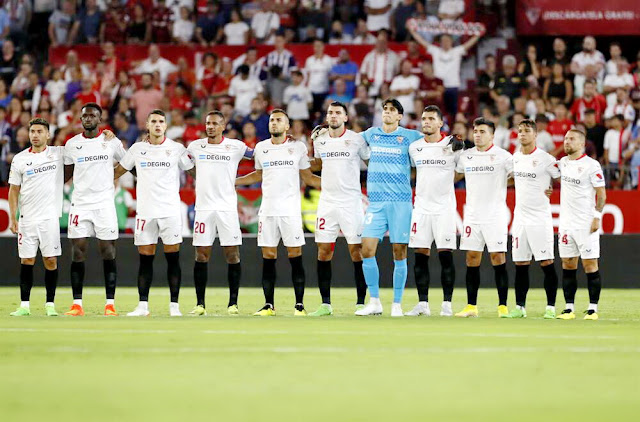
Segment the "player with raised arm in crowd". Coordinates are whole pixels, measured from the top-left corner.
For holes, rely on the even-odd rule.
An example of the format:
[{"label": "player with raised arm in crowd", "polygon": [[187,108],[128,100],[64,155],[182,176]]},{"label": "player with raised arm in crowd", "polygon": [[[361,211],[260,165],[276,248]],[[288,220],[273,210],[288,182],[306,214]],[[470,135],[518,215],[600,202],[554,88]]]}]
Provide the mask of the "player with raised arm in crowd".
[{"label": "player with raised arm in crowd", "polygon": [[287,132],[290,128],[289,116],[283,110],[277,109],[272,111],[269,120],[269,131],[272,137],[257,144],[254,153],[256,171],[236,179],[235,185],[251,185],[262,181],[262,201],[259,212],[258,246],[262,248],[263,263],[262,282],[265,299],[265,305],[253,315],[260,316],[275,316],[274,299],[276,276],[277,247],[281,239],[286,248],[292,269],[292,279],[295,295],[294,316],[307,316],[303,303],[305,283],[305,275],[302,259],[302,247],[305,243],[302,222],[301,208],[300,179],[309,186],[320,188],[321,180],[311,172],[307,149],[304,143],[287,138]]},{"label": "player with raised arm in crowd", "polygon": [[57,257],[61,255],[60,232],[60,218],[62,210],[63,171],[64,147],[47,146],[50,137],[49,123],[40,117],[29,121],[29,140],[32,146],[15,155],[12,161],[9,179],[9,187],[10,228],[11,232],[18,235],[18,250],[21,264],[20,275],[20,306],[10,315],[15,316],[30,316],[30,295],[33,284],[33,272],[38,249],[40,249],[45,270],[44,280],[46,292],[45,312],[47,316],[57,316],[54,301],[58,276]]},{"label": "player with raised arm in crowd", "polygon": [[193,141],[187,148],[194,160],[197,175],[195,183],[196,195],[193,244],[196,248],[194,270],[194,281],[198,305],[189,313],[195,315],[206,315],[205,304],[205,296],[208,274],[208,266],[214,241],[218,236],[228,268],[227,275],[229,290],[228,315],[238,315],[238,296],[241,273],[239,244],[242,245],[242,236],[240,228],[237,207],[237,194],[235,188],[235,181],[239,162],[244,158],[253,157],[253,150],[249,148],[240,140],[227,138],[222,135],[226,125],[226,119],[220,111],[211,111],[206,115],[205,124],[207,137]]},{"label": "player with raised arm in crowd", "polygon": [[564,150],[567,155],[560,160],[561,182],[559,241],[559,255],[562,260],[563,274],[563,287],[566,307],[562,313],[558,315],[558,319],[575,319],[575,296],[577,289],[577,269],[580,257],[587,277],[589,304],[584,320],[598,320],[598,305],[602,284],[598,264],[600,253],[600,231],[603,210],[606,200],[606,193],[604,175],[599,162],[585,155],[586,135],[579,130],[571,129],[566,134],[564,140]]},{"label": "player with raised arm in crowd", "polygon": [[148,297],[153,278],[153,264],[158,238],[162,239],[164,252],[167,263],[167,276],[170,293],[170,316],[181,316],[178,302],[181,279],[179,251],[182,240],[182,217],[181,202],[179,194],[181,169],[193,173],[194,164],[191,156],[183,145],[165,137],[167,126],[165,112],[157,109],[150,112],[147,119],[148,141],[138,142],[131,147],[115,169],[114,179],[135,168],[137,179],[137,206],[134,243],[138,247],[140,261],[138,277],[139,304],[128,316],[149,316]]}]

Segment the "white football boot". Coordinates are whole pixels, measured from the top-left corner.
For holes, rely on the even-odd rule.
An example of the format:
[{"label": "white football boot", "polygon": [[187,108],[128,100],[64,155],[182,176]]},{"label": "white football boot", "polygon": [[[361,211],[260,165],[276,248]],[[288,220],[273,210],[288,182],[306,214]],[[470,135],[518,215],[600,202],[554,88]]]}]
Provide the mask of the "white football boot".
[{"label": "white football boot", "polygon": [[383,311],[383,308],[381,304],[379,299],[372,298],[369,303],[363,309],[356,310],[355,315],[359,316],[381,315]]},{"label": "white football boot", "polygon": [[182,313],[180,312],[179,305],[178,303],[171,302],[170,305],[169,310],[171,318],[172,317],[178,317],[182,316]]},{"label": "white football boot", "polygon": [[400,303],[393,303],[392,306],[391,313],[391,317],[403,317],[404,315],[402,308]]},{"label": "white football boot", "polygon": [[405,313],[404,315],[407,316],[419,316],[423,315],[426,316],[430,316],[430,310],[428,302],[419,302],[412,310]]}]

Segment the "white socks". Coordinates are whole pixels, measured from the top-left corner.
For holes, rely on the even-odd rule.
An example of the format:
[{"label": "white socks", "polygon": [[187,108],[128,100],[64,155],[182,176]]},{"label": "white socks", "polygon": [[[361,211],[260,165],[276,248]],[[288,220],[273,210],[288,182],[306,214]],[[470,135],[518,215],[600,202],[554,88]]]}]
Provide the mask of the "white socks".
[{"label": "white socks", "polygon": [[589,310],[594,310],[592,311],[597,312],[598,310],[598,306],[599,305],[590,303],[588,309]]},{"label": "white socks", "polygon": [[573,303],[567,303],[566,305],[566,309],[568,309],[572,311],[573,312],[575,310],[574,305]]},{"label": "white socks", "polygon": [[148,310],[148,302],[146,301],[140,301],[138,307],[138,308],[142,309],[146,311]]},{"label": "white socks", "polygon": [[30,309],[30,301],[21,301],[20,303],[20,307],[23,308]]},{"label": "white socks", "polygon": [[546,308],[546,310],[549,310],[555,312],[555,306],[551,306],[547,305]]},{"label": "white socks", "polygon": [[115,304],[115,300],[113,299],[107,299],[106,301],[106,305],[113,305]]},{"label": "white socks", "polygon": [[381,303],[380,298],[375,298],[371,297],[370,299],[370,303],[373,304],[377,305],[381,305]]},{"label": "white socks", "polygon": [[82,299],[74,299],[73,302],[74,305],[78,305],[82,307]]}]

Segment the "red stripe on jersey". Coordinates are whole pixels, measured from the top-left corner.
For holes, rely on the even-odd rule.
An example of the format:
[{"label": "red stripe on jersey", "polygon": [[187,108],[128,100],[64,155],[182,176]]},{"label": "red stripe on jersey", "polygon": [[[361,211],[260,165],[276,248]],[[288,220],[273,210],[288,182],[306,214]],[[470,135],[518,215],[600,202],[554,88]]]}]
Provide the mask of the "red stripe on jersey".
[{"label": "red stripe on jersey", "polygon": [[101,129],[95,137],[91,138],[85,136],[83,132],[82,137],[85,139],[95,139],[99,137],[103,133],[103,129]]}]

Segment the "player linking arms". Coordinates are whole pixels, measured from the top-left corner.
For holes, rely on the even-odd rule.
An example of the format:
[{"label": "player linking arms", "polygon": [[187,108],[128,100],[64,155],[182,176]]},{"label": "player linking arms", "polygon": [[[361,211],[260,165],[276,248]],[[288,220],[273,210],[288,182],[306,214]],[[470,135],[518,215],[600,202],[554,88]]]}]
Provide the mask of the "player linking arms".
[{"label": "player linking arms", "polygon": [[403,316],[401,303],[407,276],[407,247],[409,240],[412,206],[412,190],[410,182],[411,169],[408,150],[411,143],[423,137],[422,133],[400,127],[399,123],[403,116],[403,107],[396,99],[386,99],[382,105],[382,127],[371,128],[362,133],[371,150],[367,179],[367,188],[370,204],[366,214],[362,239],[363,269],[367,286],[370,293],[370,303],[364,308],[355,312],[357,316],[379,315],[383,310],[379,295],[379,269],[375,256],[379,242],[388,230],[393,249],[394,264],[393,281],[394,295],[391,316]]},{"label": "player linking arms", "polygon": [[318,248],[317,274],[322,303],[319,309],[309,316],[323,316],[332,315],[330,292],[332,275],[331,262],[333,255],[333,244],[336,240],[340,231],[344,234],[354,267],[357,295],[356,310],[363,308],[367,288],[364,277],[361,248],[361,240],[364,218],[360,180],[360,161],[369,159],[370,150],[362,136],[345,128],[348,117],[346,106],[339,102],[333,102],[328,106],[326,118],[329,130],[314,138],[314,149],[315,161],[322,170],[322,188],[318,205],[315,237]]},{"label": "player linking arms", "polygon": [[558,284],[558,278],[554,265],[554,235],[550,203],[546,192],[553,180],[561,176],[555,157],[536,147],[537,130],[535,121],[525,119],[518,124],[518,137],[521,147],[513,155],[513,172],[515,184],[516,201],[512,229],[512,256],[516,267],[515,284],[516,306],[510,313],[511,318],[526,318],[525,304],[529,287],[529,269],[532,257],[539,261],[544,274],[544,286],[547,298],[547,305],[544,315],[545,320],[556,318],[555,306]]},{"label": "player linking arms", "polygon": [[588,282],[589,304],[584,320],[598,320],[597,309],[602,285],[598,265],[600,249],[599,234],[603,210],[606,200],[605,182],[600,164],[585,154],[585,134],[580,131],[572,129],[567,132],[564,139],[564,148],[567,155],[560,160],[561,182],[559,241],[559,254],[562,260],[563,272],[563,286],[566,308],[557,319],[575,319],[574,306],[577,283],[576,276],[579,256],[581,258]]},{"label": "player linking arms", "polygon": [[238,296],[241,273],[239,245],[242,245],[242,236],[240,228],[237,207],[237,194],[234,185],[239,162],[244,158],[253,157],[253,150],[249,148],[240,140],[225,138],[222,134],[226,126],[224,115],[219,111],[211,111],[206,115],[205,123],[207,138],[199,139],[189,144],[188,149],[194,160],[197,173],[196,183],[196,196],[193,244],[196,249],[194,269],[194,281],[198,305],[189,313],[195,315],[206,315],[205,304],[205,296],[208,274],[208,267],[213,243],[218,235],[228,268],[227,274],[229,289],[228,315],[238,315]]},{"label": "player linking arms", "polygon": [[307,315],[303,304],[305,281],[305,275],[302,260],[302,246],[305,242],[302,226],[300,187],[300,179],[309,186],[320,188],[321,179],[311,173],[306,147],[303,143],[289,140],[286,134],[290,127],[288,115],[284,111],[277,109],[272,111],[269,121],[269,131],[272,137],[257,144],[254,155],[256,170],[245,176],[236,179],[235,185],[251,185],[262,181],[262,189],[263,197],[259,212],[258,246],[262,248],[263,262],[262,284],[265,298],[265,305],[253,315],[260,316],[275,316],[274,299],[276,272],[277,247],[281,238],[287,250],[292,269],[292,279],[296,301],[294,315],[299,316]]},{"label": "player linking arms", "polygon": [[114,179],[135,168],[137,177],[137,207],[134,244],[138,247],[140,261],[138,277],[139,305],[127,316],[146,316],[150,314],[148,306],[148,297],[153,278],[153,263],[158,237],[162,239],[167,266],[167,275],[170,292],[170,316],[181,316],[178,302],[181,279],[181,271],[179,259],[179,249],[182,242],[182,230],[181,203],[179,194],[181,169],[194,174],[194,165],[192,159],[184,146],[165,137],[167,126],[165,114],[162,110],[153,110],[147,118],[148,142],[137,142],[130,148],[115,170]]},{"label": "player linking arms", "polygon": [[460,249],[467,251],[466,258],[467,271],[466,281],[468,304],[461,312],[454,314],[458,317],[478,317],[477,296],[480,284],[480,266],[485,245],[486,244],[495,273],[495,280],[499,298],[498,315],[504,318],[509,316],[507,305],[508,287],[508,276],[506,268],[506,258],[509,216],[506,204],[507,180],[512,177],[513,163],[511,154],[493,144],[495,124],[483,118],[477,118],[473,124],[473,139],[475,147],[465,151],[461,155],[456,168],[456,181],[466,178],[466,203]]},{"label": "player linking arms", "polygon": [[[33,270],[38,249],[40,249],[45,269],[45,281],[46,296],[45,311],[47,316],[57,316],[54,301],[58,276],[57,257],[61,255],[60,234],[60,218],[62,211],[63,165],[64,154],[63,147],[47,146],[50,136],[48,121],[37,117],[29,122],[29,139],[32,147],[17,154],[12,160],[9,181],[10,230],[18,236],[18,250],[21,263],[20,278],[20,290],[21,302],[19,308],[10,315],[15,316],[30,316],[30,294],[33,284]],[[17,220],[18,204],[20,214]]]}]

